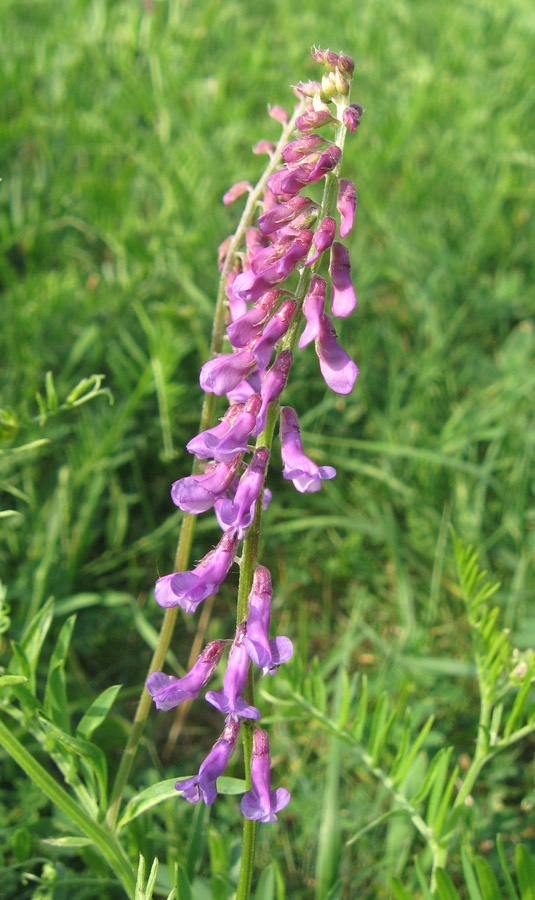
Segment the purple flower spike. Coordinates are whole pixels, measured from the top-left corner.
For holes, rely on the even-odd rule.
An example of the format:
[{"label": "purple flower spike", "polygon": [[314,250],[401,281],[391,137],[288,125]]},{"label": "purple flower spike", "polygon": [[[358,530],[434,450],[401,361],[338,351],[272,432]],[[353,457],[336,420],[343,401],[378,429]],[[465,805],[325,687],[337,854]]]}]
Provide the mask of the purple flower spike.
[{"label": "purple flower spike", "polygon": [[263,431],[266,425],[267,411],[269,404],[274,400],[279,397],[286,383],[291,365],[293,360],[293,353],[289,350],[284,350],[279,354],[270,370],[266,374],[262,384],[261,392],[262,402],[253,436],[256,437]]},{"label": "purple flower spike", "polygon": [[269,451],[265,448],[259,448],[255,452],[251,461],[240,482],[233,500],[225,499],[218,509],[219,516],[224,525],[237,528],[239,540],[243,539],[245,532],[252,522],[255,512],[256,504],[263,484],[266,468],[269,458]]},{"label": "purple flower spike", "polygon": [[349,252],[347,248],[338,242],[334,242],[331,253],[331,258],[329,271],[332,279],[331,310],[332,315],[339,318],[344,318],[350,315],[357,305],[356,297],[351,278],[351,265]]},{"label": "purple flower spike", "polygon": [[206,392],[210,392],[220,396],[233,389],[241,381],[248,377],[256,366],[256,360],[248,350],[244,349],[240,351],[222,355],[205,363],[202,367],[199,380],[202,389]]},{"label": "purple flower spike", "polygon": [[289,638],[282,636],[269,640],[269,634],[271,611],[271,578],[269,570],[262,566],[257,566],[254,576],[252,589],[248,601],[248,610],[247,629],[244,643],[249,657],[254,664],[263,670],[263,677],[267,674],[276,674],[278,666],[289,660],[293,654],[293,645]]},{"label": "purple flower spike", "polygon": [[207,684],[219,662],[227,642],[223,640],[216,640],[206,646],[192,667],[184,677],[178,678],[166,675],[162,672],[154,671],[147,679],[146,686],[154,701],[157,709],[166,710],[176,707],[186,700],[197,698],[202,688]]},{"label": "purple flower spike", "polygon": [[315,262],[323,252],[331,247],[336,233],[336,223],[334,219],[330,217],[325,217],[320,224],[314,235],[313,243],[315,250],[314,255],[305,261],[305,266],[309,266]]},{"label": "purple flower spike", "polygon": [[348,394],[352,389],[359,372],[358,368],[345,351],[338,345],[336,333],[332,321],[328,315],[324,313],[320,320],[320,333],[316,343],[316,349],[319,359],[321,373],[327,385],[335,392],[341,394]]},{"label": "purple flower spike", "polygon": [[320,490],[322,481],[334,478],[337,470],[330,466],[319,467],[304,454],[297,414],[293,408],[284,406],[281,410],[280,429],[281,453],[284,466],[283,471],[283,479],[292,480],[295,488],[300,492],[316,492]]},{"label": "purple flower spike", "polygon": [[246,684],[249,661],[244,644],[245,624],[238,625],[235,640],[231,649],[224,678],[222,691],[208,691],[205,696],[206,700],[222,712],[227,714],[227,721],[233,720],[237,721],[239,716],[250,719],[258,719],[262,716],[256,707],[248,705],[242,695]]},{"label": "purple flower spike", "polygon": [[221,736],[201,765],[197,776],[176,782],[175,787],[189,803],[196,803],[202,798],[207,806],[211,805],[216,798],[217,794],[216,782],[218,777],[223,774],[235,748],[240,727],[238,722],[229,722],[225,727]]},{"label": "purple flower spike", "polygon": [[[213,440],[217,443],[226,435],[236,422],[237,418],[244,408],[242,403],[235,403],[229,407],[218,425],[206,431],[201,433],[190,440],[186,446],[188,452],[196,455],[199,460],[208,459],[213,457]],[[206,443],[210,440],[210,446]]]},{"label": "purple flower spike", "polygon": [[326,295],[326,282],[319,276],[314,276],[304,301],[303,310],[306,320],[306,326],[299,340],[298,347],[302,349],[314,340],[318,338],[320,331],[320,318],[324,311]]},{"label": "purple flower spike", "polygon": [[281,812],[288,804],[290,800],[290,793],[286,788],[270,789],[270,764],[269,741],[267,732],[262,729],[256,729],[253,738],[253,749],[251,761],[251,790],[245,793],[241,801],[241,813],[248,819],[265,823],[277,822],[277,813]]},{"label": "purple flower spike", "polygon": [[321,127],[327,124],[340,125],[339,121],[331,115],[328,109],[323,110],[313,110],[306,112],[296,120],[296,126],[299,131],[304,132],[310,132],[317,128]]},{"label": "purple flower spike", "polygon": [[287,331],[296,309],[296,304],[294,300],[289,299],[283,302],[279,310],[266,325],[262,334],[248,345],[253,355],[257,361],[260,367],[264,368],[269,364],[275,344]]},{"label": "purple flower spike", "polygon": [[223,199],[224,205],[228,206],[245,193],[251,190],[252,188],[251,184],[247,181],[242,181],[235,184],[224,194]]},{"label": "purple flower spike", "polygon": [[262,404],[261,395],[255,392],[246,402],[242,410],[237,417],[233,425],[220,440],[207,431],[205,441],[214,459],[220,462],[230,462],[237,452],[246,452],[248,445],[248,441],[256,425],[256,421]]},{"label": "purple flower spike", "polygon": [[337,201],[337,208],[341,217],[340,232],[340,237],[345,238],[352,230],[357,203],[357,198],[355,186],[350,180],[345,179],[341,179],[339,193]]},{"label": "purple flower spike", "polygon": [[254,306],[233,322],[227,329],[228,336],[232,345],[240,348],[245,347],[247,343],[260,334],[262,328],[265,323],[273,313],[283,291],[276,289],[272,289],[261,296]]},{"label": "purple flower spike", "polygon": [[282,150],[282,157],[287,164],[292,164],[299,163],[310,154],[324,148],[327,142],[326,138],[321,135],[310,133],[293,140],[286,145]]},{"label": "purple flower spike", "polygon": [[182,510],[195,515],[205,512],[214,506],[216,500],[224,494],[234,479],[236,475],[241,459],[241,455],[239,452],[230,463],[210,464],[204,474],[189,476],[178,480],[172,485],[171,496],[173,503]]},{"label": "purple flower spike", "polygon": [[199,603],[216,592],[224,580],[234,560],[238,539],[236,529],[229,529],[223,535],[216,548],[210,551],[192,571],[171,574],[158,579],[155,586],[155,597],[158,604],[164,608],[169,608],[180,606],[185,612],[194,613]]}]

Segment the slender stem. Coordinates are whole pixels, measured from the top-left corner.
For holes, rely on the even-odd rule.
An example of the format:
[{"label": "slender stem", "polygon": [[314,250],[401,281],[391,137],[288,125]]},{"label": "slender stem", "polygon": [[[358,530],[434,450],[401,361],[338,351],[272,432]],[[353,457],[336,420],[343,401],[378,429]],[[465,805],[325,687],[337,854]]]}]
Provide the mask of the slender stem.
[{"label": "slender stem", "polygon": [[[257,204],[265,189],[267,180],[280,163],[282,150],[294,128],[296,118],[303,112],[303,104],[299,104],[290,120],[283,130],[279,141],[264,172],[255,188],[251,190],[239,223],[228,249],[219,284],[212,330],[210,358],[221,352],[224,337],[226,312],[225,291],[227,277],[233,266],[247,228],[254,219]],[[112,791],[110,804],[106,818],[108,826],[113,829],[117,820],[124,789],[128,779],[151,706],[151,698],[144,686],[138,705],[132,726],[118,769]],[[164,616],[157,645],[147,674],[161,669],[171,642],[178,610],[174,608],[167,610]],[[174,572],[186,571],[188,564],[196,518],[193,514],[184,513],[174,563]],[[210,427],[214,419],[215,399],[214,394],[204,394],[199,427],[200,432]],[[192,467],[192,474],[198,473],[201,467],[199,461],[195,458]]]}]

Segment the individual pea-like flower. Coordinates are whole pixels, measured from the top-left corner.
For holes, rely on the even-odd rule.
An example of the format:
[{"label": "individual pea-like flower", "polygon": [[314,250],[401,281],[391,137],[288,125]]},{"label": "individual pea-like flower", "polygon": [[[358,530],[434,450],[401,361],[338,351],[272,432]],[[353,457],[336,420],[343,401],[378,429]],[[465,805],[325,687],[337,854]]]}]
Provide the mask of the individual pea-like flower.
[{"label": "individual pea-like flower", "polygon": [[360,104],[354,103],[344,109],[342,115],[342,121],[344,125],[352,135],[360,124],[360,120],[364,110]]},{"label": "individual pea-like flower", "polygon": [[250,345],[252,353],[261,368],[266,368],[270,361],[274,347],[277,342],[287,331],[296,309],[296,302],[292,299],[288,299],[283,302],[277,312],[266,325],[261,335],[252,341]]},{"label": "individual pea-like flower", "polygon": [[313,244],[315,253],[305,261],[305,266],[309,266],[313,264],[325,250],[329,249],[333,242],[336,231],[336,223],[334,219],[330,217],[325,217],[320,224],[314,235]]},{"label": "individual pea-like flower", "polygon": [[268,407],[271,402],[279,397],[286,383],[291,365],[293,360],[293,353],[289,350],[284,350],[279,354],[271,368],[266,374],[262,382],[261,393],[262,403],[257,417],[257,421],[253,436],[256,437],[263,431],[266,425],[267,413]]},{"label": "individual pea-like flower", "polygon": [[207,806],[211,805],[217,797],[217,778],[222,775],[235,748],[240,726],[238,722],[230,721],[226,725],[219,739],[201,765],[197,775],[187,779],[177,781],[175,787],[189,803],[196,803],[202,798]]},{"label": "individual pea-like flower", "polygon": [[283,479],[292,480],[294,486],[300,493],[309,492],[316,492],[320,490],[322,481],[334,478],[337,470],[331,466],[325,466],[319,467],[304,454],[300,433],[298,418],[296,411],[290,407],[283,407],[281,411],[280,428],[281,454],[283,463]]},{"label": "individual pea-like flower", "polygon": [[357,203],[357,198],[355,186],[350,180],[345,179],[341,179],[337,203],[337,208],[341,218],[341,222],[339,232],[341,238],[345,238],[352,230]]},{"label": "individual pea-like flower", "polygon": [[258,220],[258,227],[263,234],[269,235],[276,231],[291,221],[306,209],[312,206],[313,202],[310,198],[297,195],[285,203],[276,204],[262,214]]},{"label": "individual pea-like flower", "polygon": [[268,108],[268,112],[270,116],[284,126],[288,123],[289,119],[288,112],[282,107],[277,105],[273,106],[269,105]]},{"label": "individual pea-like flower", "polygon": [[357,304],[356,297],[351,277],[351,265],[349,251],[345,246],[338,242],[334,242],[331,253],[330,272],[332,282],[331,305],[331,312],[335,317],[342,318],[349,316]]},{"label": "individual pea-like flower", "polygon": [[290,800],[290,792],[284,788],[278,788],[271,791],[269,740],[267,731],[257,728],[253,736],[253,750],[251,760],[251,789],[243,795],[241,802],[241,811],[245,818],[264,823],[272,823],[277,821],[277,813],[281,812],[288,804]]},{"label": "individual pea-like flower", "polygon": [[296,120],[296,128],[302,132],[310,132],[317,128],[322,127],[327,124],[340,125],[339,121],[326,109],[322,109],[320,110],[314,110],[306,112]]},{"label": "individual pea-like flower", "polygon": [[208,644],[204,649],[190,670],[181,678],[166,675],[162,672],[156,671],[151,673],[147,679],[146,686],[154,701],[157,709],[166,710],[176,707],[186,700],[197,698],[200,692],[210,679],[220,660],[225,647],[228,641],[222,640],[217,640]]},{"label": "individual pea-like flower", "polygon": [[243,350],[222,355],[208,361],[202,366],[199,380],[202,389],[206,392],[221,396],[234,388],[238,383],[246,378],[253,371],[257,364],[255,358],[248,349],[244,348]]},{"label": "individual pea-like flower", "polygon": [[227,206],[232,204],[237,199],[245,193],[251,190],[252,188],[251,184],[247,181],[242,181],[233,185],[223,196],[223,203]]},{"label": "individual pea-like flower", "polygon": [[[220,462],[230,462],[238,452],[245,452],[248,447],[248,441],[255,428],[256,420],[262,404],[262,399],[259,393],[254,393],[247,400],[244,405],[237,404],[240,408],[239,412],[233,418],[231,427],[227,429],[221,437],[213,432],[217,429],[210,429],[194,438],[194,448],[198,447],[200,452],[204,453],[206,449],[211,457]],[[191,440],[187,446],[189,451],[199,455],[197,449],[190,450]]]},{"label": "individual pea-like flower", "polygon": [[359,372],[358,368],[348,355],[338,343],[335,329],[330,317],[325,312],[320,318],[320,332],[315,344],[320,366],[320,370],[326,383],[335,393],[346,394],[351,392]]},{"label": "individual pea-like flower", "polygon": [[319,337],[320,329],[320,320],[324,310],[326,295],[326,282],[319,276],[314,276],[312,280],[303,304],[303,311],[306,321],[306,326],[299,340],[298,346],[301,350],[312,341]]},{"label": "individual pea-like flower", "polygon": [[324,136],[312,133],[307,133],[289,142],[282,150],[282,156],[284,160],[289,166],[301,162],[312,153],[314,153],[325,148],[327,144],[327,140]]},{"label": "individual pea-like flower", "polygon": [[248,705],[242,694],[246,685],[249,662],[248,654],[244,645],[244,639],[246,626],[243,622],[238,627],[233,645],[230,651],[224,678],[222,691],[207,691],[205,699],[223,713],[227,713],[227,721],[233,720],[237,721],[239,717],[257,720],[261,717],[260,711],[255,706]]},{"label": "individual pea-like flower", "polygon": [[249,657],[254,664],[263,670],[263,677],[268,673],[272,675],[276,673],[278,667],[290,659],[293,653],[293,645],[289,638],[280,635],[269,640],[269,633],[271,614],[271,603],[272,593],[270,572],[266,567],[257,566],[254,575],[252,588],[248,600],[248,615],[244,643]]},{"label": "individual pea-like flower", "polygon": [[[284,245],[274,245],[268,249],[274,256],[275,261],[256,273],[254,264],[249,270],[238,275],[234,281],[232,287],[233,294],[239,299],[246,302],[255,302],[274,285],[284,280],[294,269],[300,260],[307,256],[313,239],[313,232],[304,230],[298,237],[293,240],[288,248]],[[264,263],[263,257],[258,263]]]},{"label": "individual pea-like flower", "polygon": [[264,325],[273,313],[280,298],[283,292],[278,289],[273,289],[268,291],[260,297],[254,306],[229,325],[227,329],[227,333],[232,346],[240,348],[245,347],[251,340],[260,334]]},{"label": "individual pea-like flower", "polygon": [[216,443],[222,439],[231,429],[235,424],[244,407],[244,403],[233,403],[227,410],[218,425],[201,433],[190,440],[186,446],[188,452],[196,455],[198,459],[210,459],[213,455],[213,440],[210,440],[210,446],[205,442],[210,439],[214,439]]},{"label": "individual pea-like flower", "polygon": [[230,463],[210,464],[205,473],[186,477],[173,483],[171,491],[171,497],[175,505],[182,510],[195,515],[205,512],[213,507],[217,499],[224,495],[236,476],[237,471],[241,461],[241,453],[237,453]]},{"label": "individual pea-like flower", "polygon": [[224,524],[238,529],[238,540],[243,539],[246,530],[250,525],[253,519],[258,498],[260,494],[269,457],[269,451],[265,448],[257,448],[251,461],[240,481],[234,499],[224,499],[218,510],[219,517]]},{"label": "individual pea-like flower", "polygon": [[158,604],[164,608],[171,608],[179,606],[186,612],[194,613],[201,602],[208,597],[217,592],[225,578],[234,560],[238,539],[237,529],[230,529],[224,533],[217,546],[207,554],[193,570],[167,575],[158,579],[155,586],[155,597]]},{"label": "individual pea-like flower", "polygon": [[256,155],[266,154],[270,156],[272,155],[276,145],[274,143],[264,139],[262,139],[252,148],[252,152]]},{"label": "individual pea-like flower", "polygon": [[[338,67],[340,60],[340,56],[329,49],[324,50],[315,46],[311,50],[314,60],[325,67],[329,71],[333,71]],[[350,56],[345,59],[351,60]]]}]

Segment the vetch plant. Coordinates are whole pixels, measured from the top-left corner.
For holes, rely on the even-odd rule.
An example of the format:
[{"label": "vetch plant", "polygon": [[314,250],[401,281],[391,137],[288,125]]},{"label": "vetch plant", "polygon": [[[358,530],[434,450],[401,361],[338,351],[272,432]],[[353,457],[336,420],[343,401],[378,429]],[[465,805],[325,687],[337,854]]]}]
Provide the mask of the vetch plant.
[{"label": "vetch plant", "polygon": [[[192,474],[172,484],[171,499],[188,517],[214,510],[223,532],[220,542],[189,571],[178,556],[176,570],[157,579],[154,596],[160,606],[193,614],[206,598],[218,592],[241,548],[236,633],[208,645],[188,673],[178,680],[154,668],[146,685],[158,708],[167,710],[199,695],[230,645],[221,691],[209,690],[204,699],[225,717],[221,734],[195,776],[176,782],[176,788],[189,803],[213,804],[217,795],[217,782],[234,751],[241,731],[244,749],[246,788],[240,807],[245,819],[242,864],[237,897],[249,897],[253,870],[256,823],[272,823],[291,800],[286,787],[272,789],[268,732],[256,725],[262,712],[255,706],[253,668],[272,675],[294,654],[291,640],[286,636],[269,637],[272,589],[270,571],[257,558],[262,515],[267,499],[266,478],[278,421],[284,477],[301,493],[318,491],[337,471],[331,466],[318,466],[303,453],[297,410],[279,405],[291,371],[296,343],[301,350],[314,341],[321,373],[328,387],[340,395],[351,392],[359,371],[356,365],[339,344],[332,317],[348,317],[356,305],[348,249],[334,238],[350,234],[356,205],[354,184],[339,177],[345,137],[358,126],[363,108],[349,101],[354,63],[349,57],[313,48],[314,59],[326,70],[320,82],[299,83],[295,89],[298,100],[292,119],[282,107],[272,107],[269,114],[283,125],[282,137],[276,146],[262,140],[254,151],[268,153],[269,164],[256,189],[243,180],[228,190],[222,201],[228,205],[246,193],[250,196],[236,233],[220,246],[221,285],[214,323],[213,356],[201,368],[199,383],[209,397],[226,395],[229,406],[216,426],[203,414],[200,432],[186,447],[196,458]],[[323,181],[323,196],[320,203],[304,193],[310,185]],[[221,353],[224,328],[232,350]],[[329,278],[331,286],[330,305],[327,300]]]}]

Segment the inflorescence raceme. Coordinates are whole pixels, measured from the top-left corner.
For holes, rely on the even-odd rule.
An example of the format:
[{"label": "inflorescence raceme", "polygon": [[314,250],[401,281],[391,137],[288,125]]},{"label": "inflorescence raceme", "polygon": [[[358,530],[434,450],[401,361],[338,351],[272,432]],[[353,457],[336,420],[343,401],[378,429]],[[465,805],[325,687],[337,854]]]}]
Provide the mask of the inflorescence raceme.
[{"label": "inflorescence raceme", "polygon": [[[281,149],[280,165],[267,179],[256,227],[246,228],[244,247],[230,262],[225,287],[228,310],[227,337],[233,350],[205,363],[199,376],[203,391],[228,398],[229,407],[217,425],[192,438],[186,448],[199,459],[208,461],[204,472],[180,479],[172,485],[171,498],[182,511],[197,515],[213,508],[223,533],[220,541],[192,570],[159,577],[155,587],[155,599],[163,608],[179,607],[192,614],[203,600],[217,592],[235,559],[238,543],[247,538],[259,504],[265,509],[271,496],[265,485],[273,429],[265,428],[270,410],[276,413],[292,365],[295,343],[300,350],[314,341],[322,376],[330,389],[339,394],[349,394],[359,373],[356,365],[339,344],[332,317],[347,318],[357,306],[348,249],[334,238],[350,235],[358,199],[352,182],[339,177],[345,136],[355,132],[363,112],[361,105],[348,102],[354,64],[349,56],[313,48],[314,59],[326,69],[321,81],[300,82],[294,89],[299,101],[295,137]],[[234,638],[209,642],[185,677],[177,678],[153,671],[146,685],[158,709],[168,710],[200,695],[229,646],[222,691],[209,690],[204,698],[225,716],[224,730],[194,777],[177,782],[176,787],[191,804],[203,799],[208,806],[217,798],[217,781],[234,751],[243,718],[254,730],[250,766],[251,786],[241,800],[241,810],[246,819],[273,823],[291,799],[287,789],[270,790],[269,740],[266,731],[253,725],[262,714],[245,696],[250,663],[271,676],[293,655],[292,643],[286,636],[269,637],[272,593],[270,572],[265,566],[255,565],[246,613],[238,622]],[[336,477],[333,466],[317,466],[303,451],[297,412],[291,407],[281,407],[279,430],[284,475],[300,493],[320,491],[322,481]],[[242,181],[230,188],[223,199],[226,206],[253,189]],[[302,193],[309,185],[324,181],[323,198],[319,203]],[[317,273],[329,252],[330,312],[326,312],[327,280]],[[286,127],[290,116],[278,105],[269,109],[270,116]],[[272,161],[276,145],[262,139],[253,152],[267,153]],[[232,237],[220,246],[219,263],[222,271]],[[287,284],[296,271],[299,284],[292,290]]]}]

